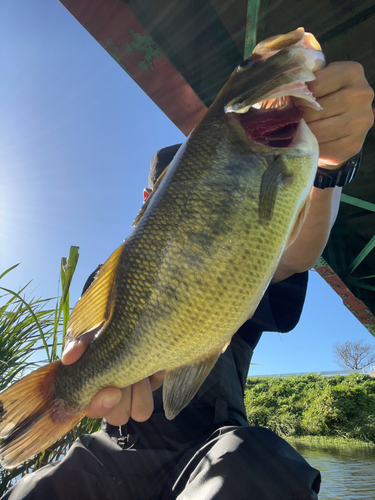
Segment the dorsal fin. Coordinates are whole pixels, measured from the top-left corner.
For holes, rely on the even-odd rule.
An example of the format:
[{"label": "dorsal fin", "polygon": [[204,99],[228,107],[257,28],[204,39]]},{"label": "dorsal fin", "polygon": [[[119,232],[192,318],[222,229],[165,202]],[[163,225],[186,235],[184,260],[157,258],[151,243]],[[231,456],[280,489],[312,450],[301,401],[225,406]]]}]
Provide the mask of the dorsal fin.
[{"label": "dorsal fin", "polygon": [[144,214],[154,194],[159,186],[167,171],[169,167],[169,165],[168,165],[161,174],[155,184],[154,183],[153,189],[151,193],[146,200],[142,206],[137,216],[134,221],[132,227],[135,227],[138,223],[141,218]]},{"label": "dorsal fin", "polygon": [[73,310],[68,322],[66,333],[66,341],[77,339],[86,333],[97,328],[109,320],[112,313],[114,297],[113,295],[115,278],[119,260],[126,242],[124,242],[120,247],[116,249],[99,270],[93,282],[77,303]]}]

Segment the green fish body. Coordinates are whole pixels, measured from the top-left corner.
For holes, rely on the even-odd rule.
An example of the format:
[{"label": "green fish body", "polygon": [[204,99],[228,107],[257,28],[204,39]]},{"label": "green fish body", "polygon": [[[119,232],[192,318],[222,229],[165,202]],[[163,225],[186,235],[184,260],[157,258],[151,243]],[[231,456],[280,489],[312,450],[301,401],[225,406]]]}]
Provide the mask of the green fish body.
[{"label": "green fish body", "polygon": [[[304,82],[314,79],[312,67],[316,60],[322,60],[320,49],[306,42],[306,36],[301,28],[295,32],[261,43],[249,59],[237,67],[202,120],[192,132],[158,182],[136,220],[132,233],[104,264],[90,287],[75,306],[67,327],[67,338],[72,340],[96,329],[98,335],[74,365],[65,366],[58,362],[33,372],[0,395],[0,431],[4,440],[0,448],[0,458],[4,466],[13,467],[55,441],[83,417],[90,402],[98,391],[107,386],[126,387],[161,370],[167,371],[163,389],[164,408],[168,419],[176,416],[190,401],[239,327],[253,314],[277,267],[283,251],[298,233],[307,210],[310,190],[315,176],[318,157],[318,144],[289,96],[304,97],[311,106],[318,107]],[[31,403],[18,420],[22,384],[29,376],[29,387],[35,387],[36,398],[47,392],[45,403],[34,410]],[[17,432],[27,418],[22,436],[34,435],[22,441]],[[48,433],[41,446],[35,443]]]}]

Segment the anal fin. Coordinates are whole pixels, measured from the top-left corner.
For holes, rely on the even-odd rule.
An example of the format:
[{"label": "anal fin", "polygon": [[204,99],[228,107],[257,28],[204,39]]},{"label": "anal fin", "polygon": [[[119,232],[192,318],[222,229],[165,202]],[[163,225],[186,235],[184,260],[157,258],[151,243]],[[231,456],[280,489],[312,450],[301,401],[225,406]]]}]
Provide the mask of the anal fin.
[{"label": "anal fin", "polygon": [[170,420],[177,416],[180,411],[187,406],[196,393],[212,369],[222,352],[222,348],[208,358],[188,365],[184,365],[168,372],[165,377],[163,387],[163,402],[166,418]]}]

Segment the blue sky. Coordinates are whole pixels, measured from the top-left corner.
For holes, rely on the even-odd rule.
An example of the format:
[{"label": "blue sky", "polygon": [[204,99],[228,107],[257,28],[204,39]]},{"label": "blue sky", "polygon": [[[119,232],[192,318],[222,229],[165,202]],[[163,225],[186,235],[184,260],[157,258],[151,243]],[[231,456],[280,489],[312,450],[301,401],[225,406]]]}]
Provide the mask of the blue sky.
[{"label": "blue sky", "polygon": [[[128,236],[133,221],[142,203],[142,189],[146,187],[150,160],[157,149],[185,140],[183,135],[118,65],[57,0],[2,0],[0,4],[0,173],[0,273],[20,261],[20,266],[2,280],[1,285],[17,290],[31,280],[30,291],[35,296],[52,297],[57,295],[61,256],[68,256],[70,245],[80,246],[80,259],[71,290],[71,304],[75,304],[87,276]],[[300,322],[294,331],[285,335],[270,333],[264,335],[253,358],[252,374],[318,371],[339,369],[332,359],[332,345],[338,341],[363,339],[375,345],[371,335],[342,304],[341,300],[315,272],[311,273],[306,305]]]}]

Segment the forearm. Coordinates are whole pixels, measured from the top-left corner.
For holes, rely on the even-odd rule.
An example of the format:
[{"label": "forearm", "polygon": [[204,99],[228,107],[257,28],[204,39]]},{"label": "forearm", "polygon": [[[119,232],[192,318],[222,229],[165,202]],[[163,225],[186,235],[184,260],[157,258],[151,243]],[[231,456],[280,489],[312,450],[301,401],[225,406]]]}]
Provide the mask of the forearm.
[{"label": "forearm", "polygon": [[338,187],[323,189],[313,188],[310,197],[310,205],[306,219],[299,234],[294,242],[285,250],[271,283],[275,283],[283,280],[295,273],[302,272],[311,268],[322,253],[328,240],[331,229],[336,219],[339,207],[341,192],[342,189]]},{"label": "forearm", "polygon": [[[304,113],[304,119],[317,139],[319,146],[320,159],[323,168],[337,169],[352,156],[356,155],[363,145],[367,132],[374,122],[374,117],[371,104],[374,97],[374,92],[365,78],[363,69],[358,63],[347,61],[330,64],[325,68],[315,73],[316,79],[308,84],[309,88],[323,109],[319,111],[301,106]],[[341,193],[341,188],[336,187],[327,189],[312,188],[310,199],[310,208],[304,224],[296,240],[284,253],[272,282],[278,282],[297,272],[302,272],[312,267],[322,252],[328,240],[330,231],[337,216]]]}]

